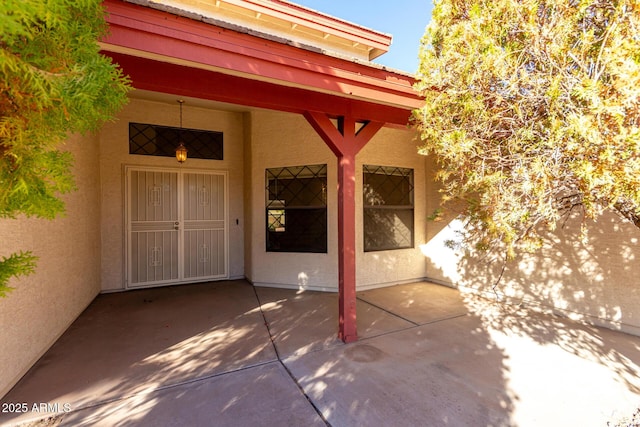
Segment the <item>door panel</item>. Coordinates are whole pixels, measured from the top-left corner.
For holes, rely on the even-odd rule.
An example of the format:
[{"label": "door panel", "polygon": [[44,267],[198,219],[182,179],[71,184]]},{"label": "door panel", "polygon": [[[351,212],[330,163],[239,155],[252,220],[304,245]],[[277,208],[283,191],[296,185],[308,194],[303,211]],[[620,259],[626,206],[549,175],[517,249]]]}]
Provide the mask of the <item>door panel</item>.
[{"label": "door panel", "polygon": [[133,170],[131,173],[130,185],[133,190],[131,201],[131,222],[137,222],[178,221],[178,173],[142,171],[137,171]]},{"label": "door panel", "polygon": [[222,173],[167,171],[128,168],[126,173],[127,185],[127,287],[138,287],[227,278],[227,260],[226,175]]},{"label": "door panel", "polygon": [[192,278],[225,275],[224,257],[220,256],[224,251],[224,230],[196,230],[194,231],[185,231],[185,246],[184,257],[185,261],[184,274],[186,278]]},{"label": "door panel", "polygon": [[184,274],[185,278],[213,277],[226,276],[225,247],[225,193],[224,176],[198,173],[186,173],[183,180],[184,188]]},{"label": "door panel", "polygon": [[177,231],[151,232],[133,232],[131,239],[131,247],[132,255],[130,283],[132,285],[143,283],[160,283],[168,281],[174,281],[178,279],[178,254]]},{"label": "door panel", "polygon": [[178,174],[169,172],[132,170],[129,176],[130,199],[129,208],[129,285],[134,286],[142,284],[164,283],[178,279],[179,257],[178,247],[179,231],[174,224],[179,220],[178,207]]}]

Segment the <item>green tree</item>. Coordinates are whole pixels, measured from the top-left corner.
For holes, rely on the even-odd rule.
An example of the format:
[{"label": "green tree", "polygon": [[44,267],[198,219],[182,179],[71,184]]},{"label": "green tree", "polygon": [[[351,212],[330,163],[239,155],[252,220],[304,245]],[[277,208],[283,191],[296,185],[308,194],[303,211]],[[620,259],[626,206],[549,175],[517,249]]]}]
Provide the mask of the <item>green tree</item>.
[{"label": "green tree", "polygon": [[[59,148],[71,133],[84,133],[96,130],[126,103],[129,81],[110,59],[100,54],[97,41],[108,32],[101,0],[3,0],[0,4],[0,218],[14,218],[18,215],[51,219],[64,212],[64,203],[58,196],[75,190],[75,183],[71,172],[72,156]],[[35,257],[29,251],[0,258],[0,296],[7,294],[9,277],[33,272]]]},{"label": "green tree", "polygon": [[439,166],[438,178],[442,183],[443,206],[458,210],[467,221],[465,238],[481,249],[503,246],[510,258],[519,249],[535,250],[542,244],[541,231],[554,228],[571,213],[581,212],[584,218],[596,219],[605,209],[613,209],[640,227],[640,1],[626,0],[436,0],[431,22],[422,41],[417,88],[426,100],[425,106],[413,113],[422,141],[421,153],[435,155]]}]

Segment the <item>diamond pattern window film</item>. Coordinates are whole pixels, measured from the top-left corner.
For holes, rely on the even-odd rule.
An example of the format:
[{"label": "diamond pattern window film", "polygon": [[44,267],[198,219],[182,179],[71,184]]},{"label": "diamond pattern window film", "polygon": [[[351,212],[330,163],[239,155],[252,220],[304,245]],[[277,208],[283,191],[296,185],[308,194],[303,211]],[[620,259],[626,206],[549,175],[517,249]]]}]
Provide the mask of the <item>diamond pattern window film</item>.
[{"label": "diamond pattern window film", "polygon": [[188,150],[188,157],[192,158],[216,160],[223,160],[223,133],[219,132],[169,127],[151,124],[129,123],[129,154],[175,157],[175,150],[182,141]]},{"label": "diamond pattern window film", "polygon": [[364,248],[365,252],[409,248],[414,248],[414,188],[413,169],[383,166],[363,165]]},{"label": "diamond pattern window film", "polygon": [[265,181],[266,207],[266,250],[273,252],[296,252],[327,253],[327,169],[326,165],[301,166],[266,169]]}]

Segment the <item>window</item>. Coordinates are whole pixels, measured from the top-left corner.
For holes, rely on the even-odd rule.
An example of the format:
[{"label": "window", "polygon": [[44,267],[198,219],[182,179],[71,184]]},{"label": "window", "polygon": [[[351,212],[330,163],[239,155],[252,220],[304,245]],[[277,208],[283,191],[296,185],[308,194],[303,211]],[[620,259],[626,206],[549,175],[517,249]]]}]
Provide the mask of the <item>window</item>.
[{"label": "window", "polygon": [[410,248],[414,247],[414,198],[413,170],[405,168],[363,165],[364,247],[365,252],[395,249]]},{"label": "window", "polygon": [[223,132],[208,131],[169,127],[149,124],[129,123],[129,153],[133,154],[157,156],[175,157],[175,150],[181,140],[188,149],[188,157],[193,158],[219,160],[223,160]]},{"label": "window", "polygon": [[294,252],[327,253],[327,205],[326,201],[327,177],[327,165],[302,166],[266,169],[266,250],[272,252]]}]

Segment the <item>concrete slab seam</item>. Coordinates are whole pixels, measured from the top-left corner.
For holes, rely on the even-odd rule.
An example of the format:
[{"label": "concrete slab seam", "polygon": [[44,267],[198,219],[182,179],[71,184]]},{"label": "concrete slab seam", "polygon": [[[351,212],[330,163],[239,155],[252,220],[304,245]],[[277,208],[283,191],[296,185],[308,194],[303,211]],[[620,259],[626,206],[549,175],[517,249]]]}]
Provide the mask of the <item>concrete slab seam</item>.
[{"label": "concrete slab seam", "polygon": [[423,323],[423,325],[428,325],[445,321],[459,318],[464,317],[470,315],[467,313],[463,313],[465,314],[459,314],[440,318],[436,319]]},{"label": "concrete slab seam", "polygon": [[73,412],[77,411],[101,406],[107,404],[113,403],[130,399],[136,397],[153,394],[159,392],[188,385],[200,383],[209,380],[219,377],[240,372],[251,369],[276,363],[279,361],[274,359],[245,366],[235,369],[208,375],[202,376],[188,380],[161,386],[154,388],[112,399],[103,401],[88,405],[75,408]]},{"label": "concrete slab seam", "polygon": [[268,361],[256,363],[231,370],[203,376],[188,380],[165,385],[118,397],[99,401],[94,403],[79,406],[66,413],[61,412],[53,413],[46,418],[36,415],[32,417],[28,417],[22,421],[20,425],[41,421],[50,418],[54,418],[61,417],[62,421],[67,415],[84,410],[96,408],[118,402],[126,401],[135,397],[145,396],[171,389],[193,384],[200,383],[215,378],[259,367],[273,364],[279,362],[279,360],[274,359]]},{"label": "concrete slab seam", "polygon": [[372,303],[360,297],[355,298],[360,301],[378,309],[384,312],[400,319],[408,322],[414,325],[415,326],[419,326],[420,324],[409,319],[403,317],[393,312],[382,307]]},{"label": "concrete slab seam", "polygon": [[332,427],[320,410],[311,399],[309,395],[305,391],[302,386],[297,379],[283,361],[278,350],[268,322],[264,313],[262,309],[262,305],[255,286],[253,286],[254,293],[258,304],[259,309],[261,314],[270,339],[276,355],[278,361],[287,373],[298,389],[305,398],[309,403],[320,418],[324,422],[327,427]]}]

